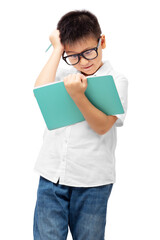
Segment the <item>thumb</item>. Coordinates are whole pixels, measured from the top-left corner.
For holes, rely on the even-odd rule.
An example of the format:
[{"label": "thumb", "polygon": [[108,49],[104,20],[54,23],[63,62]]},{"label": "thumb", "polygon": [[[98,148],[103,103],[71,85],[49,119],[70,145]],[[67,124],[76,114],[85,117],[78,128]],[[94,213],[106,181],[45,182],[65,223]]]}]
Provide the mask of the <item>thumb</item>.
[{"label": "thumb", "polygon": [[81,76],[81,80],[82,82],[86,82],[87,80],[87,79],[82,73]]}]

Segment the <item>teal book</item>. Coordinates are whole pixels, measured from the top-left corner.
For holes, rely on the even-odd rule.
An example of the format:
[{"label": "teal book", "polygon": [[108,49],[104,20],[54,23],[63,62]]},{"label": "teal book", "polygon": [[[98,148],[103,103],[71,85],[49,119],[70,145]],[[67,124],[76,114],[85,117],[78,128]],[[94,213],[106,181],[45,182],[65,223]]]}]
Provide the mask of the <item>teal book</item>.
[{"label": "teal book", "polygon": [[[51,130],[80,122],[85,120],[85,119],[77,106],[68,93],[64,85],[64,81],[60,81],[34,88],[33,91],[37,101],[45,122],[47,126],[48,130]],[[107,115],[123,114],[124,110],[118,94],[117,89],[112,76],[110,75],[105,75],[107,76],[89,77],[87,79],[88,84],[85,93],[86,96],[93,105]]]}]

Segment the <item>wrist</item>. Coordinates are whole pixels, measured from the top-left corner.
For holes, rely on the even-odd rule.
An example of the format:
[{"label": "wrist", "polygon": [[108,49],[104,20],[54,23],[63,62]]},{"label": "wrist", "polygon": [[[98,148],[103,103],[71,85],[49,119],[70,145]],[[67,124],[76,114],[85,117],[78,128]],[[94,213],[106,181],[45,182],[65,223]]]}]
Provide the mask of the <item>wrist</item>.
[{"label": "wrist", "polygon": [[64,48],[60,46],[56,46],[56,48],[55,46],[53,51],[58,53],[62,55],[64,51]]}]

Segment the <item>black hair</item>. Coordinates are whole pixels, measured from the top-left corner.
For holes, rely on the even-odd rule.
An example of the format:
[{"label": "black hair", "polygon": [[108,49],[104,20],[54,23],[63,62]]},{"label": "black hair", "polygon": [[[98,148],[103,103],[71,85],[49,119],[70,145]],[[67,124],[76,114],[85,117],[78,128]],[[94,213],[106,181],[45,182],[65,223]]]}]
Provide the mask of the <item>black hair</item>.
[{"label": "black hair", "polygon": [[97,39],[100,37],[101,33],[101,29],[98,21],[96,16],[92,13],[88,11],[84,10],[78,10],[76,11],[71,11],[65,14],[59,21],[57,25],[57,28],[60,32],[60,36],[61,42],[63,45],[67,43],[67,44],[71,44],[81,39],[86,37],[91,36]]}]

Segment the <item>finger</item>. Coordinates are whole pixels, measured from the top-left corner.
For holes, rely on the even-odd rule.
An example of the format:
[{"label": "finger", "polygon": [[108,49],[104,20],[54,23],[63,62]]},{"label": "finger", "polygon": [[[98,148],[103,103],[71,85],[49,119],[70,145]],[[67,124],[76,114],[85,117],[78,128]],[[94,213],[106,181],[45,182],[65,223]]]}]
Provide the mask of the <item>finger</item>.
[{"label": "finger", "polygon": [[81,75],[81,79],[83,83],[86,83],[87,82],[87,78],[82,74]]},{"label": "finger", "polygon": [[78,72],[75,76],[75,80],[78,82],[82,82],[81,79],[81,74],[79,73]]}]

